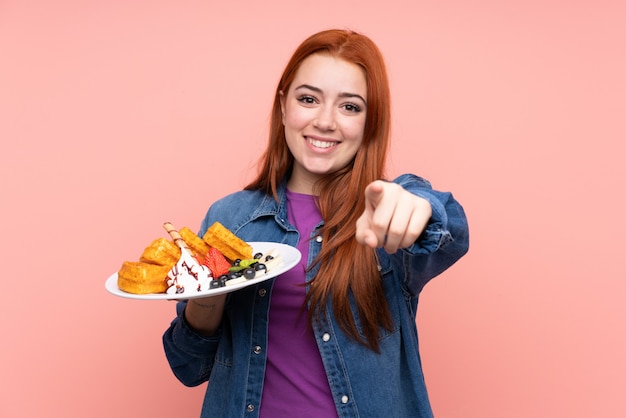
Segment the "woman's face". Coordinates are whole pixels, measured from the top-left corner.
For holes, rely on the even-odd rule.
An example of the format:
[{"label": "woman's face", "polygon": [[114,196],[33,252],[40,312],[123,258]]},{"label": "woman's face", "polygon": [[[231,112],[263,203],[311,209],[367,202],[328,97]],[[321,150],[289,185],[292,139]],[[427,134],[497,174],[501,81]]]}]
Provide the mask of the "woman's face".
[{"label": "woman's face", "polygon": [[324,175],[335,172],[345,167],[351,162],[362,142],[367,108],[367,88],[364,70],[360,67],[347,61],[322,54],[313,54],[302,62],[287,92],[281,92],[281,103],[286,142],[294,158],[294,167],[288,186],[292,191],[311,194],[314,183]]}]

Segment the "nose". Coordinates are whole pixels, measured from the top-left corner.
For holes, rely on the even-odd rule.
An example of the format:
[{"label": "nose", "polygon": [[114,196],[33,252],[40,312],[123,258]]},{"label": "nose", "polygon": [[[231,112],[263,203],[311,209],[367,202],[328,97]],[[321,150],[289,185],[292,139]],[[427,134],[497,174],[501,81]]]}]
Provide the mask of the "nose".
[{"label": "nose", "polygon": [[315,119],[314,119],[313,123],[316,128],[322,131],[332,131],[336,129],[336,116],[334,110],[332,106],[324,106],[320,107]]}]

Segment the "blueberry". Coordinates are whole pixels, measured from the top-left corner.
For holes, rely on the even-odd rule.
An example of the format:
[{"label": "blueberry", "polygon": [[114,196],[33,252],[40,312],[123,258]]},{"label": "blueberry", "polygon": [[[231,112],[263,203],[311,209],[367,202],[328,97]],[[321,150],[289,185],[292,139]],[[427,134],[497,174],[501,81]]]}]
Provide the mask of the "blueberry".
[{"label": "blueberry", "polygon": [[249,280],[254,278],[256,273],[254,268],[246,268],[243,272],[243,276],[247,279]]},{"label": "blueberry", "polygon": [[259,252],[255,254],[253,258],[258,260],[259,259],[264,255],[260,252]]}]

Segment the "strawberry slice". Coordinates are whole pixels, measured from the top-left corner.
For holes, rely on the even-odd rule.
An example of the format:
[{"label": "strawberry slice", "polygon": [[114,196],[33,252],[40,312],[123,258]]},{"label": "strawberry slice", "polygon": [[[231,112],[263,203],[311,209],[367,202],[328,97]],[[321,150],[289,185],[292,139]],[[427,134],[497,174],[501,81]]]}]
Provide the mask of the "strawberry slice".
[{"label": "strawberry slice", "polygon": [[205,257],[205,265],[208,266],[211,271],[214,278],[217,279],[220,275],[228,274],[228,270],[231,265],[221,252],[217,248],[210,247],[209,251]]}]

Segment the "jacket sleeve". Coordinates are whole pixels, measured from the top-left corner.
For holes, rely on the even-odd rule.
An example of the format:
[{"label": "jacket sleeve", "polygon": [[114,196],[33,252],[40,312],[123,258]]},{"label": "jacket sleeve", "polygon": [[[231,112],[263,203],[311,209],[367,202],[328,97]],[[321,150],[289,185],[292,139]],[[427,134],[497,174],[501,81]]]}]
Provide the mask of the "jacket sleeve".
[{"label": "jacket sleeve", "polygon": [[218,331],[217,335],[210,337],[205,337],[201,336],[192,330],[187,324],[184,318],[184,311],[187,301],[178,302],[176,307],[177,315],[171,323],[170,326],[163,335],[163,344],[166,357],[175,376],[186,386],[196,386],[208,380],[213,364],[220,336]]},{"label": "jacket sleeve", "polygon": [[451,266],[463,256],[469,250],[469,231],[467,219],[462,206],[456,201],[451,193],[433,190],[430,184],[427,180],[411,174],[404,174],[394,181],[410,192],[429,201],[432,208],[432,216],[425,230],[414,244],[398,253],[402,259],[402,263],[407,273],[405,278],[406,284],[411,294],[417,295],[429,280],[440,274]]},{"label": "jacket sleeve", "polygon": [[[163,344],[166,357],[175,376],[186,386],[196,386],[208,381],[214,362],[220,339],[222,335],[222,327],[219,328],[215,336],[205,337],[198,334],[188,325],[184,317],[184,312],[187,302],[183,301],[177,303],[176,310],[177,315],[163,335]],[[221,199],[213,204],[208,210],[201,224],[198,236],[202,237],[208,228],[217,218],[217,214],[229,214],[228,210],[221,207],[226,199]]]}]

